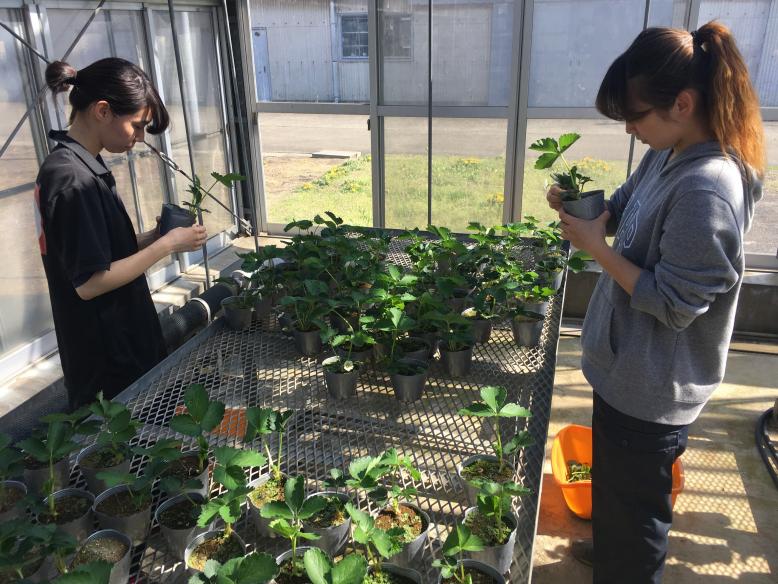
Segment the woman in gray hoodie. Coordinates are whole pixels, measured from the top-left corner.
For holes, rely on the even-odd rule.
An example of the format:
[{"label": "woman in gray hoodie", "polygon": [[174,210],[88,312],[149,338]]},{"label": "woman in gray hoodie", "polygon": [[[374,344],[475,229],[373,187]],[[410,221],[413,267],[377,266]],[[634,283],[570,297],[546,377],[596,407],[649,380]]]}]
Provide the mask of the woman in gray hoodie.
[{"label": "woman in gray hoodie", "polygon": [[[601,85],[595,105],[606,117],[626,122],[626,131],[650,147],[636,171],[610,198],[605,212],[596,220],[586,221],[570,216],[562,210],[556,185],[546,194],[551,206],[559,211],[564,237],[589,254],[604,268],[588,307],[582,333],[582,371],[594,389],[593,428],[593,549],[579,543],[572,551],[580,560],[590,549],[595,583],[661,583],[672,513],[670,498],[673,462],[685,450],[688,428],[722,380],[744,268],[743,238],[750,226],[755,202],[761,198],[761,180],[765,166],[764,139],[758,101],[744,62],[727,27],[713,21],[692,32],[667,28],[648,28],[613,62]],[[605,235],[616,235],[612,246],[607,245]]]}]

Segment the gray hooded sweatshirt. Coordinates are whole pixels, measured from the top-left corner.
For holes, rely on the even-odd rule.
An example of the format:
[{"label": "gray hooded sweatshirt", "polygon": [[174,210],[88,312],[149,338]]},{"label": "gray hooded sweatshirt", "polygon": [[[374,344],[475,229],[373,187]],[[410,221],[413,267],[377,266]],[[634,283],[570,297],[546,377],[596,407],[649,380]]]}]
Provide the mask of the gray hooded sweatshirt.
[{"label": "gray hooded sweatshirt", "polygon": [[594,389],[609,405],[628,415],[651,422],[680,425],[692,423],[723,378],[744,266],[743,237],[750,227],[756,201],[761,198],[761,185],[754,173],[734,156],[725,157],[716,141],[693,145],[668,162],[671,151],[649,151],[629,179],[614,194],[608,203],[612,218],[608,228],[617,228],[614,249],[643,270],[631,298],[607,272],[601,275],[589,304],[582,332],[582,371]]}]

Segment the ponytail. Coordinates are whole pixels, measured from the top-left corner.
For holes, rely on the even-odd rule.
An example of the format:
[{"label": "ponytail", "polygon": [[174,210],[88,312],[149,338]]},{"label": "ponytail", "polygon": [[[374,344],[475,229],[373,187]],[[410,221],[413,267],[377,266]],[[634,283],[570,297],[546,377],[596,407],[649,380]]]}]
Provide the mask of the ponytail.
[{"label": "ponytail", "polygon": [[699,43],[700,49],[710,54],[710,63],[706,89],[704,93],[710,129],[724,149],[727,145],[736,152],[740,159],[747,163],[762,176],[766,167],[764,137],[758,98],[750,79],[748,71],[742,56],[729,29],[720,23],[714,21],[706,24],[696,31],[695,44]]},{"label": "ponytail", "polygon": [[706,24],[692,33],[679,29],[654,27],[642,31],[628,49],[613,62],[602,82],[596,100],[597,110],[610,119],[632,121],[639,118],[642,112],[631,111],[630,97],[634,97],[658,109],[669,110],[683,89],[694,89],[701,95],[701,105],[710,128],[725,155],[730,149],[762,177],[766,166],[764,135],[757,96],[744,61],[728,28],[715,21]]},{"label": "ponytail", "polygon": [[71,125],[77,113],[85,110],[95,101],[106,101],[115,115],[130,115],[147,108],[151,111],[152,121],[147,130],[150,134],[158,134],[165,131],[169,124],[169,115],[158,93],[145,73],[136,65],[126,60],[118,58],[106,58],[97,61],[79,71],[63,61],[55,61],[47,67],[45,75],[47,84],[54,95],[65,91],[72,86],[69,98],[72,109],[70,120]]}]

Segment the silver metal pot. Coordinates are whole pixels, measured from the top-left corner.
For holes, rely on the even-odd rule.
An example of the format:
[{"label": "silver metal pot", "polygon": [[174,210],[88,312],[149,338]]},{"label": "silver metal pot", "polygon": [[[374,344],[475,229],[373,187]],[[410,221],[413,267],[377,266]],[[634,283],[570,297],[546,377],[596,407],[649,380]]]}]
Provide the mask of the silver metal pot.
[{"label": "silver metal pot", "polygon": [[101,468],[91,468],[84,465],[83,462],[84,458],[97,451],[107,447],[101,445],[95,444],[81,450],[77,456],[76,461],[87,483],[88,489],[93,495],[99,495],[108,488],[105,482],[96,476],[99,472],[108,471],[124,474],[128,474],[130,470],[132,460],[132,456],[126,456],[125,460],[116,466]]},{"label": "silver metal pot", "polygon": [[[319,539],[310,541],[310,545],[319,548],[332,557],[338,556],[348,542],[350,533],[351,522],[351,518],[347,516],[345,521],[339,525],[322,528],[304,525],[305,531],[319,535]],[[347,494],[330,491],[312,493],[305,499],[307,500],[315,496],[332,497],[336,497],[344,503],[349,502],[350,498]]]},{"label": "silver metal pot", "polygon": [[[58,529],[67,533],[73,537],[78,541],[85,539],[93,530],[94,524],[93,507],[95,499],[93,494],[85,490],[72,488],[68,488],[54,492],[51,496],[55,501],[67,497],[78,497],[86,499],[89,503],[87,510],[82,516],[62,524],[57,524]],[[43,502],[47,507],[50,497],[46,497]]]},{"label": "silver metal pot", "polygon": [[187,544],[199,535],[208,531],[212,530],[213,524],[205,527],[200,527],[196,525],[188,528],[178,529],[166,526],[161,520],[162,514],[168,509],[184,501],[189,500],[197,504],[203,504],[206,500],[204,496],[199,493],[192,492],[187,494],[181,494],[168,499],[160,504],[155,513],[155,521],[159,524],[161,532],[167,544],[169,552],[177,559],[183,559]]},{"label": "silver metal pot", "polygon": [[151,520],[151,505],[129,516],[119,517],[112,516],[99,511],[100,504],[104,501],[112,496],[129,490],[127,485],[119,485],[105,491],[96,497],[93,507],[94,513],[98,520],[98,522],[103,529],[112,529],[125,534],[132,540],[135,545],[142,543],[146,538]]}]

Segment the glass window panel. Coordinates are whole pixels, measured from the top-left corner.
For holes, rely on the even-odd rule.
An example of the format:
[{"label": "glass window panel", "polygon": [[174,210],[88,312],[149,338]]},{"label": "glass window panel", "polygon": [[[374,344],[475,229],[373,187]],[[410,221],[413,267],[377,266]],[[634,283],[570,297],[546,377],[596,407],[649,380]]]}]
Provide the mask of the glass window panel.
[{"label": "glass window panel", "polygon": [[[36,338],[53,329],[47,282],[43,268],[37,237],[34,209],[34,186],[39,166],[30,126],[27,121],[0,160],[0,244],[3,250],[3,277],[0,281],[0,354],[4,354]],[[24,67],[24,56],[22,47],[6,30],[0,30],[0,71],[3,81],[0,91],[0,107],[4,114],[0,119],[0,136],[8,137],[27,108],[24,86],[32,86]],[[18,33],[23,34],[21,15],[18,10],[0,9],[0,19]]]},{"label": "glass window panel", "polygon": [[761,100],[762,106],[778,106],[778,41],[778,3],[771,0],[702,0],[700,4],[698,27],[712,20],[718,20],[730,28],[749,69],[752,80]]},{"label": "glass window panel", "polygon": [[295,219],[311,218],[317,213],[332,211],[352,225],[372,226],[372,188],[370,154],[371,143],[366,116],[262,113],[259,117],[263,155],[263,166],[268,222],[285,224]]},{"label": "glass window panel", "polygon": [[603,76],[614,59],[623,52],[642,29],[645,12],[645,0],[590,0],[583,2],[576,0],[537,0],[534,5],[529,92],[529,107],[592,107]]},{"label": "glass window panel", "polygon": [[[212,16],[210,12],[176,12],[176,24],[184,78],[190,98],[186,105],[191,126],[196,171],[203,184],[208,188],[213,182],[209,174],[214,171],[221,173],[227,172],[228,167],[224,146],[224,133],[219,82],[218,65]],[[169,12],[153,11],[156,35],[154,42],[156,63],[160,64],[164,98],[171,115],[171,127],[172,157],[187,173],[191,174],[185,126],[169,16]],[[233,226],[234,221],[230,214],[213,201],[206,201],[203,206],[210,211],[204,215],[204,223],[212,236]],[[188,182],[179,174],[176,178],[176,189],[180,201],[189,201]],[[233,207],[229,190],[219,185],[212,189],[212,193],[229,208]]]},{"label": "glass window panel", "polygon": [[[528,146],[540,138],[551,137],[557,138],[564,133],[575,132],[583,136],[571,148],[565,156],[569,164],[577,164],[580,170],[592,179],[587,188],[592,189],[605,189],[606,199],[626,180],[630,136],[626,134],[624,124],[607,120],[562,119],[529,119],[526,138]],[[539,153],[528,149],[526,153],[523,182],[522,216],[530,215],[545,221],[558,220],[558,214],[549,208],[545,197],[546,185],[551,183],[550,175],[556,168],[548,170],[535,170],[534,165]]]},{"label": "glass window panel", "polygon": [[684,28],[685,24],[686,15],[688,8],[688,0],[651,0],[650,6],[648,26],[669,26],[677,28]]},{"label": "glass window panel", "polygon": [[383,18],[383,47],[384,55],[388,58],[408,59],[412,57],[412,15],[400,14],[384,13]]},{"label": "glass window panel", "polygon": [[417,227],[424,229],[428,226],[428,199],[427,195],[428,175],[428,131],[426,118],[405,118],[393,117],[383,119],[384,128],[385,158],[384,169],[386,226],[390,228],[406,229]]},{"label": "glass window panel", "polygon": [[[489,226],[501,224],[503,213],[505,168],[505,154],[507,119],[476,119],[434,118],[432,131],[433,141],[432,216],[433,224],[445,226],[459,232],[465,232],[470,222],[477,221]],[[498,135],[504,139],[495,139]]]},{"label": "glass window panel", "polygon": [[[379,69],[381,93],[380,102],[387,105],[426,105],[428,100],[428,57],[429,53],[428,12],[427,2],[417,3],[408,0],[378,0],[379,24]],[[392,23],[398,14],[408,15],[410,22],[410,36],[414,42],[410,52],[412,59],[397,59],[394,48],[396,34],[391,25],[387,25],[387,17]]]},{"label": "glass window panel", "polygon": [[260,101],[294,101],[327,103],[342,102],[367,102],[369,98],[369,81],[367,0],[336,0],[332,2],[289,2],[282,0],[251,0],[251,17],[253,57],[257,95]]}]

